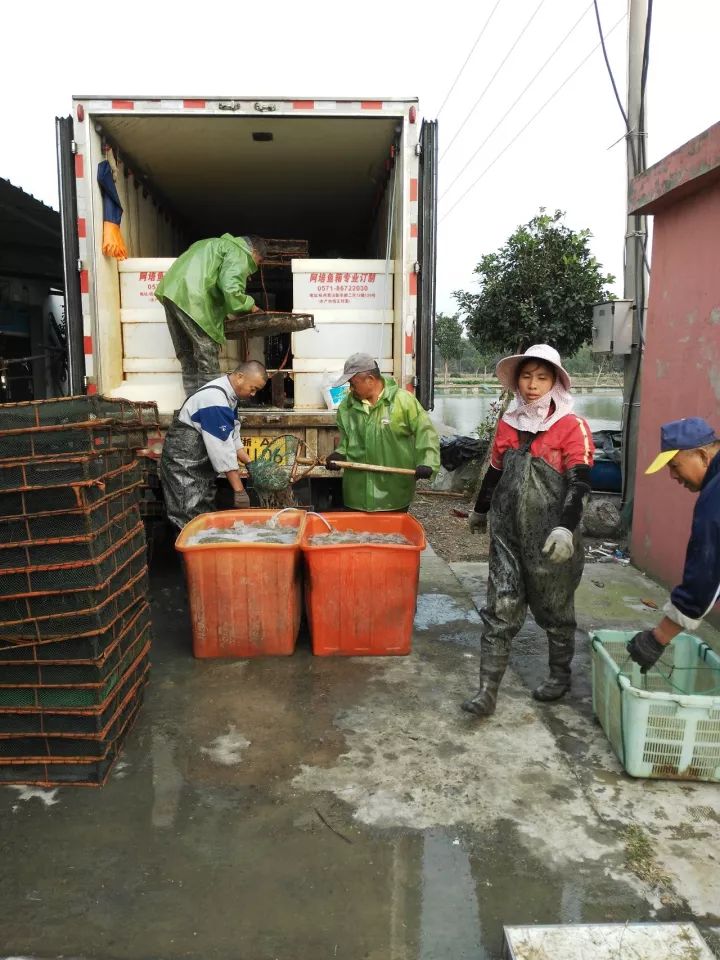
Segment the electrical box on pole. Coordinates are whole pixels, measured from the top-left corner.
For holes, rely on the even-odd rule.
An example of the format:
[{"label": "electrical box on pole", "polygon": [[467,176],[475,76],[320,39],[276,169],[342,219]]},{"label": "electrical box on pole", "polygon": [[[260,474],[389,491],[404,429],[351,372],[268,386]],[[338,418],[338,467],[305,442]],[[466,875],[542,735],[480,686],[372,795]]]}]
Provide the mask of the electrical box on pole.
[{"label": "electrical box on pole", "polygon": [[627,355],[631,353],[633,342],[633,300],[615,300],[593,305],[592,340],[592,352],[597,353],[611,353],[615,355]]}]

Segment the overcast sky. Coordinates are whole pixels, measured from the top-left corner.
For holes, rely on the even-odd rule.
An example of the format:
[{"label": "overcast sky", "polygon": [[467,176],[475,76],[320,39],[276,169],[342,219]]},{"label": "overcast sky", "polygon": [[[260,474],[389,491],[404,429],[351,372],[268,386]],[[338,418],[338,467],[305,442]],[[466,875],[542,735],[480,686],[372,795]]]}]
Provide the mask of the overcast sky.
[{"label": "overcast sky", "polygon": [[[431,3],[378,0],[342,4],[309,0],[299,4],[278,0],[271,6],[207,0],[204,4],[126,0],[122,4],[25,2],[3,7],[3,33],[6,40],[0,65],[0,107],[4,119],[0,153],[0,174],[51,205],[57,205],[53,117],[70,113],[72,94],[361,96],[418,96],[424,116],[435,118],[454,78],[498,0],[447,0]],[[484,172],[540,107],[590,53],[599,40],[593,11],[583,0],[501,0],[450,99],[440,113],[440,210],[438,308],[453,309],[452,290],[471,287],[473,265],[542,207],[565,209],[570,226],[592,230],[594,255],[621,281],[625,199],[624,160],[623,127],[599,49],[489,170]],[[720,4],[715,0],[655,0],[648,96],[648,154],[651,164],[718,120],[717,38],[720,34]],[[608,37],[609,54],[622,91],[625,85],[627,19]],[[579,25],[452,187],[453,180],[580,17]],[[626,14],[627,0],[599,0],[605,32]],[[532,21],[474,111],[470,111],[531,17]],[[450,207],[479,176],[478,182],[451,212]]]}]

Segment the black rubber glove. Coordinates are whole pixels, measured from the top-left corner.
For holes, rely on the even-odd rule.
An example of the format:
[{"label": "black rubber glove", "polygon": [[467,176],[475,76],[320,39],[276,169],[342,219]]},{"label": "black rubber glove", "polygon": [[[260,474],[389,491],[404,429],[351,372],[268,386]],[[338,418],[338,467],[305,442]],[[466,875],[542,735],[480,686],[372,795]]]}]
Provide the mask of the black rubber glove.
[{"label": "black rubber glove", "polygon": [[488,517],[487,513],[479,513],[475,511],[471,511],[468,517],[468,525],[469,529],[472,534],[483,534],[487,532],[488,526]]},{"label": "black rubber glove", "polygon": [[585,499],[591,493],[590,474],[590,467],[582,464],[569,469],[566,474],[567,487],[560,519],[557,525],[571,532],[575,531],[582,517]]},{"label": "black rubber glove", "polygon": [[338,461],[346,461],[347,457],[339,452],[335,451],[326,458],[325,465],[326,469],[330,471],[339,471],[342,469],[337,464]]},{"label": "black rubber glove", "polygon": [[655,637],[653,630],[645,630],[634,635],[627,645],[627,649],[630,656],[633,661],[641,666],[641,673],[644,673],[657,662],[664,652],[665,648]]},{"label": "black rubber glove", "polygon": [[490,465],[487,470],[478,493],[474,509],[475,513],[485,514],[489,511],[494,491],[502,476],[502,470],[499,470]]},{"label": "black rubber glove", "polygon": [[426,465],[418,465],[415,470],[415,475],[416,479],[421,480],[427,480],[431,478],[433,473],[432,468]]}]

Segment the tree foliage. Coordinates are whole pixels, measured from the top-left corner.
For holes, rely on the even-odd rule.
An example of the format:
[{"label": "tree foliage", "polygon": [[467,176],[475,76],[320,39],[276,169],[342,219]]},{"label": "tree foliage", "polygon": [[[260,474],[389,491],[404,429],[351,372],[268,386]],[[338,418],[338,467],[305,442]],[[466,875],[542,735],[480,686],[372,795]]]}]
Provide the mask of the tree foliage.
[{"label": "tree foliage", "polygon": [[444,373],[446,382],[447,380],[451,361],[457,360],[462,356],[464,348],[463,328],[457,315],[450,316],[441,313],[436,315],[434,339],[436,347],[441,356],[444,363]]},{"label": "tree foliage", "polygon": [[463,353],[463,328],[457,315],[450,316],[440,313],[436,315],[435,328],[435,344],[444,361],[448,362],[460,358]]},{"label": "tree foliage", "polygon": [[563,223],[564,212],[546,213],[542,207],[538,215],[517,229],[497,252],[484,255],[474,270],[480,285],[479,293],[456,291],[454,295],[460,308],[460,321],[464,322],[475,345],[481,353],[505,354],[523,351],[535,343],[550,343],[563,355],[573,354],[591,338],[592,304],[613,298],[608,288],[615,278],[602,272],[602,267],[589,251],[589,230],[573,231]]}]

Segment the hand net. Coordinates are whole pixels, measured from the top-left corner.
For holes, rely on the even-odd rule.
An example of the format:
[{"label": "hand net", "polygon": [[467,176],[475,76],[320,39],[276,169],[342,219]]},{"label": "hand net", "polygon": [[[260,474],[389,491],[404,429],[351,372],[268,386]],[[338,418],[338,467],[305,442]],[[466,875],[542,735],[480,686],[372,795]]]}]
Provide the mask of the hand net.
[{"label": "hand net", "polygon": [[296,436],[285,435],[277,438],[270,443],[255,460],[248,465],[248,472],[252,481],[252,485],[263,507],[268,508],[280,508],[292,505],[294,501],[291,486],[294,480],[296,461],[301,442]]}]

